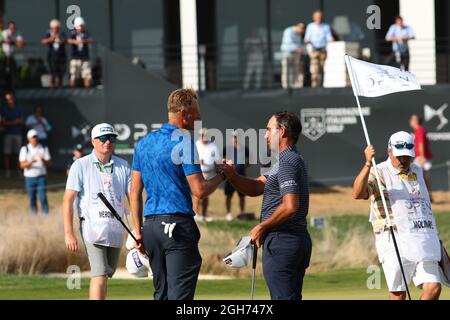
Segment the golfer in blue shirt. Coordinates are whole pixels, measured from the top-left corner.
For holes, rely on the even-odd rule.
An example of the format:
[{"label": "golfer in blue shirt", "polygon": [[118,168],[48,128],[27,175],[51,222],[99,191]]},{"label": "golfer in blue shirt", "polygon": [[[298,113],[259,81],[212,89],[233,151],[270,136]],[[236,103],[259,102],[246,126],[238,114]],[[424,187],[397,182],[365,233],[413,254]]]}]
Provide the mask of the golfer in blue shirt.
[{"label": "golfer in blue shirt", "polygon": [[[150,255],[150,264],[153,274],[153,280],[155,291],[154,296],[155,300],[190,300],[194,298],[195,289],[202,260],[198,248],[200,232],[193,218],[195,214],[192,208],[191,194],[201,199],[211,194],[224,179],[222,173],[209,180],[204,179],[196,153],[195,144],[188,131],[194,128],[194,122],[200,118],[197,94],[191,89],[179,89],[172,92],[168,99],[168,122],[159,130],[146,135],[136,146],[132,166],[132,178],[130,196],[130,205],[137,239],[136,248],[143,253],[143,246]],[[147,197],[143,207],[142,192],[145,187]],[[145,220],[142,226],[142,214]]]}]

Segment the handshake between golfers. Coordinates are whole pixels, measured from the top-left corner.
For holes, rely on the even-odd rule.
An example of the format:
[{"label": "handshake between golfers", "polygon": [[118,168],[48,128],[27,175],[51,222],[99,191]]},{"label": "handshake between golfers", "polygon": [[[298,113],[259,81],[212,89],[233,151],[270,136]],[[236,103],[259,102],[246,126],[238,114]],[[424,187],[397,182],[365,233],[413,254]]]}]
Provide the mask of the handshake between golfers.
[{"label": "handshake between golfers", "polygon": [[[257,194],[252,195],[246,192],[251,186],[253,179],[248,179],[247,177],[241,176],[238,174],[232,160],[228,159],[223,159],[221,164],[216,164],[216,172],[223,175],[237,190],[244,194],[251,196],[257,196]],[[257,245],[257,247],[261,247],[264,237],[266,229],[258,225],[250,231],[251,242]]]}]

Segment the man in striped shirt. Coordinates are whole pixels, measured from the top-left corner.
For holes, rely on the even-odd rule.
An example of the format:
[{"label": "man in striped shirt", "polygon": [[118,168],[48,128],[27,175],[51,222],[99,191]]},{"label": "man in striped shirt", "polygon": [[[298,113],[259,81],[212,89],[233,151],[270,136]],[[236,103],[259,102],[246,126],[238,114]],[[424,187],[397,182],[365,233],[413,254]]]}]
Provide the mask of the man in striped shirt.
[{"label": "man in striped shirt", "polygon": [[263,200],[261,212],[261,222],[250,231],[251,239],[258,247],[263,246],[263,268],[264,276],[270,291],[271,298],[278,300],[300,300],[302,296],[303,277],[310,261],[312,245],[308,231],[306,217],[308,213],[309,199],[308,176],[305,162],[301,154],[297,151],[296,146],[302,127],[299,119],[293,112],[278,112],[271,117],[268,123],[265,138],[270,145],[271,151],[279,154],[279,159],[269,172],[255,179],[238,175],[231,161],[227,161],[223,171],[229,182],[240,192],[249,196],[258,196],[263,194]]}]

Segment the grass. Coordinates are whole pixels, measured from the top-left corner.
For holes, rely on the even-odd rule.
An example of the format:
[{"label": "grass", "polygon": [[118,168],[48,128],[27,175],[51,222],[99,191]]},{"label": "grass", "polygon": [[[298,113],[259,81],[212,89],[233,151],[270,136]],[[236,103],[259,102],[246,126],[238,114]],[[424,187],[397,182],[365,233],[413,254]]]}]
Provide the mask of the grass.
[{"label": "grass", "polygon": [[[64,239],[61,217],[53,212],[47,217],[5,213],[0,212],[0,232],[5,240],[0,243],[0,272],[28,274],[36,274],[54,272],[65,272],[68,265],[78,265],[83,271],[89,268],[83,247],[75,254],[67,251],[62,240]],[[377,263],[374,239],[367,216],[363,215],[338,215],[326,217],[326,227],[321,229],[309,227],[313,242],[313,252],[309,272],[320,272],[351,268],[363,268]],[[250,277],[250,270],[244,269],[230,269],[223,264],[222,259],[233,248],[240,237],[246,235],[258,221],[223,221],[201,222],[199,226],[201,231],[200,249],[203,259],[201,274],[227,275],[234,277]],[[435,213],[439,233],[447,248],[450,248],[450,213]],[[126,253],[124,248],[119,267],[123,267]]]},{"label": "grass", "polygon": [[[83,246],[76,254],[68,252],[64,246],[61,213],[61,202],[63,191],[57,186],[48,193],[51,211],[48,217],[30,215],[27,211],[27,198],[23,190],[23,180],[0,179],[0,233],[4,239],[0,243],[0,299],[87,299],[88,279],[82,279],[82,290],[67,290],[64,279],[38,276],[43,273],[54,272],[65,272],[68,265],[78,265],[83,270],[88,270],[88,264]],[[368,276],[365,271],[367,266],[377,264],[374,239],[368,219],[368,202],[351,200],[349,188],[336,187],[322,192],[316,191],[311,194],[310,216],[319,215],[326,217],[326,226],[322,229],[309,227],[313,242],[313,251],[310,267],[305,278],[304,299],[385,299],[387,292],[382,277],[382,290],[368,290],[365,285]],[[209,222],[198,222],[202,237],[199,245],[203,260],[201,274],[225,275],[237,278],[233,280],[199,280],[196,299],[248,299],[250,284],[250,268],[232,269],[225,266],[222,261],[225,254],[231,251],[240,237],[248,234],[257,221],[215,221]],[[153,291],[151,281],[112,279],[110,289],[110,297],[114,299],[150,299]],[[436,193],[435,197],[437,205],[433,204],[440,237],[450,250],[450,197],[448,193]],[[210,200],[210,215],[217,218],[224,216],[224,200],[223,191],[219,190],[213,194]],[[268,292],[264,282],[260,277],[256,284],[256,297],[260,299],[268,299]],[[259,213],[262,197],[247,199],[247,211]],[[50,177],[50,183],[57,184],[66,179],[56,175]],[[261,275],[261,255],[258,255],[257,275]],[[124,267],[126,251],[123,250],[119,267]],[[447,288],[443,292],[443,297],[450,298]],[[236,211],[236,195],[233,200],[233,207]],[[413,290],[413,295],[419,296],[418,291]]]},{"label": "grass", "polygon": [[[303,296],[305,300],[360,300],[387,299],[387,290],[383,274],[381,272],[381,289],[368,290],[366,286],[367,278],[371,275],[366,273],[366,269],[347,269],[337,271],[312,274],[307,274],[304,281]],[[7,274],[1,274],[0,279],[0,299],[5,300],[52,300],[56,299],[71,300],[88,299],[88,278],[82,278],[80,290],[67,290],[65,278],[52,278],[40,276],[23,276]],[[251,279],[247,278],[228,280],[198,280],[195,300],[248,300],[250,296]],[[108,298],[116,300],[152,300],[153,287],[151,279],[141,280],[120,280],[114,279],[109,281]],[[262,277],[257,277],[255,285],[255,299],[265,300],[270,298],[267,287]],[[450,300],[450,288],[443,287],[441,300]],[[412,299],[418,299],[420,295],[420,290],[410,287]]]}]

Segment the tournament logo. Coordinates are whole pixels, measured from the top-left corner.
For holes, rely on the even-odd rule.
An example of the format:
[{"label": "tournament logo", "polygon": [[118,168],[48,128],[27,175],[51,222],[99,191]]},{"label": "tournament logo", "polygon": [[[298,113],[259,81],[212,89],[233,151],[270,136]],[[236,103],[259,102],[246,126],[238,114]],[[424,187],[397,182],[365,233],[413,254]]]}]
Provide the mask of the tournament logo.
[{"label": "tournament logo", "polygon": [[324,108],[312,108],[308,109],[301,109],[301,123],[303,128],[302,133],[307,137],[313,141],[315,141],[319,138],[326,133],[326,114]]}]

